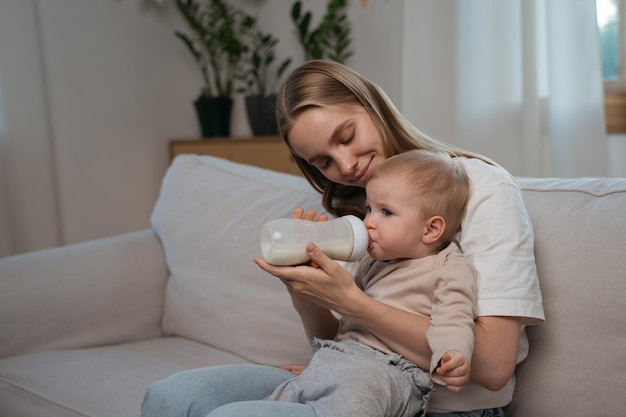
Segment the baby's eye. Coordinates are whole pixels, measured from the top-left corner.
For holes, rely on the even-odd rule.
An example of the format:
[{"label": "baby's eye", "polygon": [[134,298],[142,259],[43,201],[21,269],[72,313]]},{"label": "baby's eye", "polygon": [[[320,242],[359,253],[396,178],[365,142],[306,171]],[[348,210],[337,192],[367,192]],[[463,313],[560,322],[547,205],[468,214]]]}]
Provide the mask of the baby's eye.
[{"label": "baby's eye", "polygon": [[381,212],[383,216],[388,217],[394,214],[389,210],[387,209],[382,209]]},{"label": "baby's eye", "polygon": [[366,213],[371,213],[371,207],[367,205],[366,204],[366,208],[365,206]]}]

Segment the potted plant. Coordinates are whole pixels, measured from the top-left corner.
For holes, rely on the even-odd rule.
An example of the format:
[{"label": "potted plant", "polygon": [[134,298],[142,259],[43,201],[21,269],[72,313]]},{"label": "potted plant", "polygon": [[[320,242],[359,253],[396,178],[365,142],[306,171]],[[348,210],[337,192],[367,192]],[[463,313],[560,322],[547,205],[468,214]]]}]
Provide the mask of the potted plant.
[{"label": "potted plant", "polygon": [[203,84],[200,94],[194,102],[203,137],[229,136],[233,99],[233,95],[236,90],[236,83],[241,74],[242,58],[247,51],[247,46],[244,38],[254,25],[254,20],[229,4],[226,0],[209,0],[202,4],[200,0],[176,0],[176,6],[188,27],[189,32],[175,31],[176,37],[181,40],[194,59],[202,75]]},{"label": "potted plant", "polygon": [[271,34],[263,32],[255,22],[252,30],[248,32],[248,52],[245,58],[247,69],[243,74],[248,93],[245,98],[247,112],[253,135],[278,135],[275,115],[276,85],[292,61],[290,57],[277,64],[276,60],[276,46],[279,40]]},{"label": "potted plant", "polygon": [[304,51],[304,60],[317,59],[329,59],[343,63],[354,53],[350,50],[351,38],[351,24],[345,12],[346,0],[331,0],[327,3],[326,12],[319,24],[314,28],[310,27],[312,16],[311,12],[302,13],[302,1],[298,0],[292,5],[291,16],[292,20],[296,27],[296,35]]}]

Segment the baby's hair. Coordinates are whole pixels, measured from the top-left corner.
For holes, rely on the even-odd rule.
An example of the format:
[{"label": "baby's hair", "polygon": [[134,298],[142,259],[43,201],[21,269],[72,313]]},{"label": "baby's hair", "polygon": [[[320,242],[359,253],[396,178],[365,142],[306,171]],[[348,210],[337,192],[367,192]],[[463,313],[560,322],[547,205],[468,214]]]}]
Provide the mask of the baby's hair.
[{"label": "baby's hair", "polygon": [[441,239],[442,243],[446,244],[454,239],[455,234],[460,230],[461,222],[465,213],[470,194],[470,179],[458,160],[443,151],[425,150],[421,149],[408,151],[391,157],[382,162],[373,173],[369,181],[391,175],[402,177],[404,182],[412,188],[419,197],[419,210],[426,216],[440,215],[446,220],[446,227]]}]

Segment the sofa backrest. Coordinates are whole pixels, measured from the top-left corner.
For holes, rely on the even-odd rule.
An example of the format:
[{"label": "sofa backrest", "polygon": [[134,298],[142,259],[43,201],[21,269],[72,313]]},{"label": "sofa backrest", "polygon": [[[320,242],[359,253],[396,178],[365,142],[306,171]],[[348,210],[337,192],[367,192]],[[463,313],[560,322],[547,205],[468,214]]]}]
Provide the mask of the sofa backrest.
[{"label": "sofa backrest", "polygon": [[279,280],[262,270],[253,263],[253,258],[261,256],[259,237],[262,224],[275,218],[290,217],[297,206],[320,210],[320,197],[304,178],[239,164],[210,156],[180,155],[173,162],[166,174],[151,219],[154,230],[162,241],[170,274],[166,290],[163,326],[165,334],[183,336],[236,354],[250,361],[273,365],[306,361],[310,358],[311,350],[286,288]]},{"label": "sofa backrest", "polygon": [[540,179],[520,178],[524,200],[531,217],[536,237],[535,251],[546,316],[545,324],[527,328],[530,345],[529,357],[517,369],[517,388],[507,416],[515,417],[624,415],[626,402],[623,397],[626,380],[626,234],[626,179]]}]

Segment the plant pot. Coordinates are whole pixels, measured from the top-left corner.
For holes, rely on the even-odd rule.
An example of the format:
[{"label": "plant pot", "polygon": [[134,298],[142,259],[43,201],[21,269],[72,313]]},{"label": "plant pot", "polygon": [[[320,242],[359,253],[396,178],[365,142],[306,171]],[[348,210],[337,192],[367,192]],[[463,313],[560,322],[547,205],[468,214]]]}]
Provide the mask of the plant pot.
[{"label": "plant pot", "polygon": [[233,99],[229,97],[212,97],[200,96],[194,103],[201,131],[202,137],[228,137],[230,134],[230,128],[233,103]]},{"label": "plant pot", "polygon": [[248,117],[252,131],[254,136],[271,135],[278,135],[278,130],[276,120],[275,112],[276,94],[271,94],[269,95],[252,95],[246,96],[246,106]]}]

